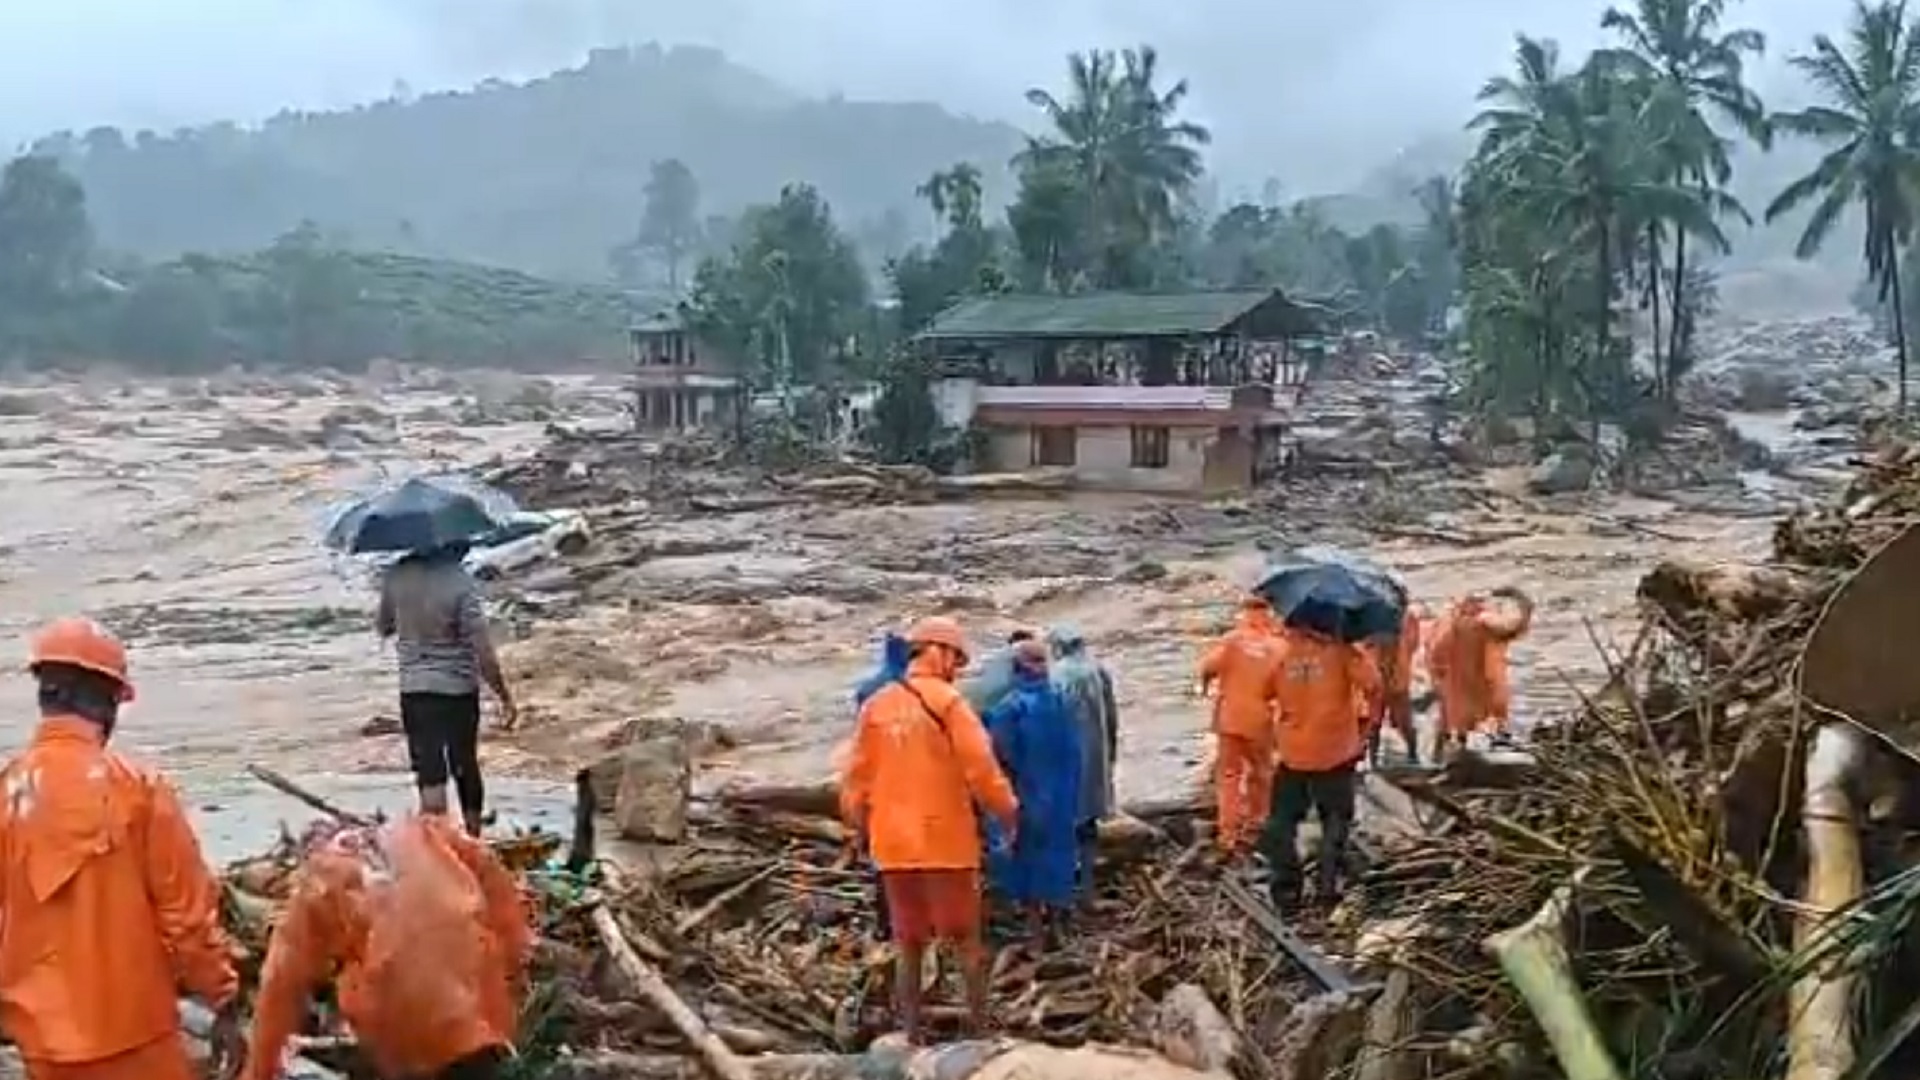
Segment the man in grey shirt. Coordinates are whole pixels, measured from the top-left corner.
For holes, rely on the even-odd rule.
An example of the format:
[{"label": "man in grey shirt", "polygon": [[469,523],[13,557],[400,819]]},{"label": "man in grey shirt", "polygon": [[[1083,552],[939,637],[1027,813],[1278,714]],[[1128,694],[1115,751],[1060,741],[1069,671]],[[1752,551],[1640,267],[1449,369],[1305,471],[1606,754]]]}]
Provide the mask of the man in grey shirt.
[{"label": "man in grey shirt", "polygon": [[383,576],[377,626],[380,636],[395,638],[399,680],[401,719],[423,812],[445,815],[448,811],[447,785],[452,780],[468,833],[479,835],[484,817],[484,789],[477,754],[480,713],[479,688],[483,681],[501,702],[504,727],[513,727],[517,708],[506,686],[484,613],[479,586],[462,564],[467,545],[454,545],[425,552],[411,553],[390,567]]}]

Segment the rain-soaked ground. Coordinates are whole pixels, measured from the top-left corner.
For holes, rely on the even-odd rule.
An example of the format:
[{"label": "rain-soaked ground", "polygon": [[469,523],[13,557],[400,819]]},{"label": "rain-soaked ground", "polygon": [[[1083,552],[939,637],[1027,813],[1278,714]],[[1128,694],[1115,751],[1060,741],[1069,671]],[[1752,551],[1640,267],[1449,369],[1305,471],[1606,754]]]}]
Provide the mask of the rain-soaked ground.
[{"label": "rain-soaked ground", "polygon": [[[360,733],[370,718],[394,713],[390,661],[370,634],[371,593],[316,544],[329,506],[379,479],[429,463],[470,463],[533,445],[543,425],[476,415],[461,388],[381,389],[335,380],[212,395],[178,387],[109,392],[72,387],[0,399],[0,658],[0,698],[15,702],[3,743],[17,746],[33,723],[29,688],[19,671],[30,626],[53,615],[84,610],[128,635],[140,692],[118,740],[171,773],[188,793],[217,857],[256,848],[299,806],[244,777],[246,764],[267,764],[358,807],[403,805],[409,796],[400,739]],[[558,777],[599,753],[628,719],[674,715],[726,730],[731,745],[706,759],[708,774],[823,775],[848,725],[848,691],[870,666],[875,633],[912,615],[945,609],[989,643],[1015,625],[1075,622],[1118,676],[1124,712],[1122,786],[1128,796],[1167,791],[1203,757],[1204,704],[1191,696],[1193,660],[1262,561],[1256,538],[1305,524],[1143,499],[1052,496],[1040,501],[853,508],[815,505],[685,523],[710,551],[636,559],[591,594],[597,602],[542,620],[519,618],[507,658],[528,718],[521,732],[488,743],[496,803],[509,819],[564,825]],[[1519,496],[1517,475],[1490,475],[1478,504],[1418,538],[1383,541],[1370,552],[1404,571],[1417,595],[1436,608],[1464,590],[1518,584],[1540,602],[1534,631],[1513,653],[1522,716],[1548,715],[1601,668],[1592,639],[1630,632],[1637,576],[1659,556],[1737,557],[1764,548],[1766,520],[1626,499],[1554,514]],[[571,386],[576,402],[610,412],[614,391]],[[1111,581],[1116,557],[1153,570]]]}]

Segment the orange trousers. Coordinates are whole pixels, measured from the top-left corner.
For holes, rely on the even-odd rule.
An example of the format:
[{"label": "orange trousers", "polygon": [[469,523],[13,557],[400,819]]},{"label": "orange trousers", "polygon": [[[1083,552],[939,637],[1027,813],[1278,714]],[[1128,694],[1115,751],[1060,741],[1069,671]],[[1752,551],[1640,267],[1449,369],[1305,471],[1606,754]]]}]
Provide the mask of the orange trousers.
[{"label": "orange trousers", "polygon": [[87,1062],[51,1062],[29,1058],[24,1061],[27,1080],[199,1080],[199,1075],[193,1066],[182,1038],[175,1033],[142,1046],[110,1057]]},{"label": "orange trousers", "polygon": [[1271,799],[1275,770],[1271,740],[1223,733],[1217,736],[1215,775],[1217,806],[1217,841],[1221,850],[1230,853],[1245,850],[1256,841],[1267,816]]}]

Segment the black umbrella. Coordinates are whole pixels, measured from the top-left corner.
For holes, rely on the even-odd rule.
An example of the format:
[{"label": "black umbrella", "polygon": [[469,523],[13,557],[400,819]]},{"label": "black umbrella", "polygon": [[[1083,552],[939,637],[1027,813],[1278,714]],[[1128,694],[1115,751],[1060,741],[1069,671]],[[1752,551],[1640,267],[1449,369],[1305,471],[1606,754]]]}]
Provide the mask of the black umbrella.
[{"label": "black umbrella", "polygon": [[1388,571],[1361,560],[1330,549],[1305,549],[1271,565],[1253,591],[1267,600],[1288,625],[1312,631],[1343,641],[1356,642],[1400,632],[1407,600]]},{"label": "black umbrella", "polygon": [[468,543],[503,528],[503,523],[487,506],[482,493],[431,479],[415,478],[353,506],[341,514],[327,533],[327,546],[349,554],[425,552]]}]

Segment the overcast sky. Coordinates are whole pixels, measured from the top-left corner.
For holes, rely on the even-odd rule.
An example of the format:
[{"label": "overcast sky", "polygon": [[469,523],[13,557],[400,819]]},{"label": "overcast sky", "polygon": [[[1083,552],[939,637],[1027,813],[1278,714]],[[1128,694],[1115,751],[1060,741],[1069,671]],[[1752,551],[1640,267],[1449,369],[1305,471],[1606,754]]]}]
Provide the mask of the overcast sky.
[{"label": "overcast sky", "polygon": [[[1067,50],[1150,41],[1160,47],[1168,69],[1192,81],[1195,114],[1215,127],[1218,162],[1241,184],[1278,174],[1291,186],[1335,186],[1390,157],[1400,145],[1458,128],[1481,81],[1505,65],[1515,30],[1558,37],[1569,51],[1597,44],[1600,3],[1583,0],[903,0],[65,0],[0,4],[0,137],[16,142],[51,129],[110,124],[164,129],[214,119],[256,120],[285,107],[325,108],[380,98],[400,79],[419,90],[469,84],[485,77],[528,77],[576,62],[593,46],[651,41],[707,44],[802,91],[868,98],[935,100],[962,111],[1025,123],[1031,116],[1020,95],[1028,86],[1056,82]],[[1851,0],[1735,0],[1732,23],[1765,30],[1772,50],[1762,86],[1792,86],[1778,62],[1819,30],[1841,31]]]}]

